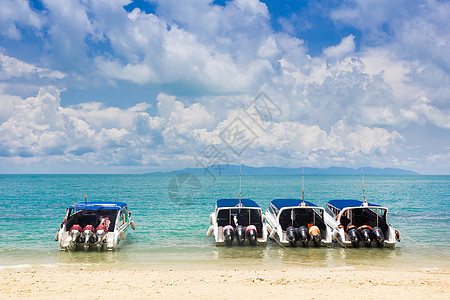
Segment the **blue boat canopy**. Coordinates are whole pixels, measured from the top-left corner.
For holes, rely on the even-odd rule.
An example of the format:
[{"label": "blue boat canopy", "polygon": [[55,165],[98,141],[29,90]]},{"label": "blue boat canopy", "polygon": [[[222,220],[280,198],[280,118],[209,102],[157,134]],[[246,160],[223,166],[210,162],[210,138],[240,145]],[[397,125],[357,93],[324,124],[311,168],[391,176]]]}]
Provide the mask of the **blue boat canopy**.
[{"label": "blue boat canopy", "polygon": [[76,205],[72,205],[68,207],[68,209],[85,210],[92,210],[96,211],[97,210],[104,209],[119,210],[126,206],[127,204],[123,202],[85,202],[87,203],[81,202],[83,203],[77,203]]},{"label": "blue boat canopy", "polygon": [[[217,200],[217,208],[230,207],[237,207],[239,203],[239,199],[219,199],[221,200]],[[243,206],[244,207],[254,207],[259,208],[260,206],[254,201],[250,199],[241,199],[241,203]]]},{"label": "blue boat canopy", "polygon": [[[330,205],[340,210],[341,210],[347,207],[358,207],[362,206],[363,201],[346,199],[341,199],[343,200],[333,200],[329,201],[327,205]],[[381,206],[376,204],[370,203],[368,203],[369,206]]]},{"label": "blue boat canopy", "polygon": [[[301,206],[299,205],[303,202],[302,201],[301,199],[275,199],[271,201],[271,205],[272,205],[278,210],[285,207],[290,207]],[[317,207],[318,206],[308,201],[304,201],[307,206],[313,207]]]}]

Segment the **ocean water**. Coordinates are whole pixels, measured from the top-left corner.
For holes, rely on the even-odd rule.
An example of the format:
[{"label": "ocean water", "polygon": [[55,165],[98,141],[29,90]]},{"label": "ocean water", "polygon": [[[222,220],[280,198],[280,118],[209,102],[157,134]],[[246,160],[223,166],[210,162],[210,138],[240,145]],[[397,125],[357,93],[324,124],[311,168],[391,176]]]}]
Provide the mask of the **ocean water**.
[{"label": "ocean water", "polygon": [[[264,266],[281,266],[298,265],[343,268],[389,267],[398,268],[450,268],[450,176],[365,176],[366,200],[389,207],[388,220],[401,233],[402,241],[393,249],[344,249],[337,246],[329,248],[284,248],[269,240],[266,247],[216,247],[213,238],[206,238],[205,234],[209,226],[209,215],[214,209],[216,199],[224,198],[237,198],[239,191],[239,176],[225,176],[153,175],[0,175],[0,270],[22,268],[45,268],[83,266],[99,268],[150,267],[213,265],[235,265],[248,264]],[[62,252],[54,238],[68,206],[75,203],[84,201],[85,194],[89,201],[120,201],[127,202],[137,226],[135,231],[129,230],[125,243],[115,252]],[[301,178],[297,176],[244,176],[242,178],[242,197],[255,200],[265,211],[272,199],[301,197]],[[362,199],[361,176],[341,176],[315,175],[305,177],[305,199],[323,207],[331,199]]]}]

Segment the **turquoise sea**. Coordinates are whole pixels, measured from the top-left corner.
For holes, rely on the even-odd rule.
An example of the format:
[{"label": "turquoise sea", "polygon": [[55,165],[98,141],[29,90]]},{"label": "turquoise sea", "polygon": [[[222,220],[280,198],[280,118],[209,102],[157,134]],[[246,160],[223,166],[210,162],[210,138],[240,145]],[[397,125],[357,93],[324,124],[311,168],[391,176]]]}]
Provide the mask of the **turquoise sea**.
[{"label": "turquoise sea", "polygon": [[[209,226],[209,216],[218,198],[237,198],[239,191],[239,176],[211,176],[159,175],[0,175],[0,270],[23,268],[51,268],[69,266],[87,266],[96,268],[111,267],[163,267],[177,265],[195,266],[200,264],[211,265],[234,265],[243,264],[280,266],[291,265],[320,266],[334,268],[390,267],[395,268],[450,268],[450,176],[365,176],[366,195],[367,201],[389,207],[388,220],[401,233],[402,241],[393,249],[343,249],[339,247],[323,248],[283,248],[270,240],[265,248],[216,247],[212,238],[206,238],[205,234]],[[54,238],[62,220],[67,206],[84,200],[84,195],[91,201],[103,200],[127,202],[137,226],[135,231],[130,230],[124,245],[115,252],[62,252]],[[323,206],[331,199],[362,199],[362,181],[360,176],[341,176],[316,175],[305,177],[305,199]],[[301,197],[301,178],[297,176],[244,176],[242,178],[242,197],[254,199],[266,210],[272,199]]]}]

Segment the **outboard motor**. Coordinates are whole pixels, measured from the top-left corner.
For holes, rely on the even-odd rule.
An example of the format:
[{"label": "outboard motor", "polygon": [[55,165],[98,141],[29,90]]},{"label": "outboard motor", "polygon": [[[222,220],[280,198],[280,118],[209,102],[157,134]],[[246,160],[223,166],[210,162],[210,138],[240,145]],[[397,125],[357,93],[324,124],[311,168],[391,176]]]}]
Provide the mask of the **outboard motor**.
[{"label": "outboard motor", "polygon": [[257,245],[256,244],[257,238],[257,231],[256,226],[252,225],[250,225],[246,227],[246,239],[249,240],[250,244],[253,246]]},{"label": "outboard motor", "polygon": [[74,224],[71,228],[69,232],[71,239],[69,246],[70,249],[73,249],[76,245],[79,240],[80,235],[82,231],[82,229],[80,225],[76,224]]},{"label": "outboard motor", "polygon": [[230,225],[226,225],[223,229],[223,233],[225,240],[225,242],[227,246],[231,246],[234,239],[235,231],[234,233],[234,228]]},{"label": "outboard motor", "polygon": [[305,247],[308,246],[308,239],[309,241],[308,234],[309,236],[308,230],[305,226],[301,226],[297,228],[297,232],[298,240],[300,240],[301,241],[303,246]]},{"label": "outboard motor", "polygon": [[355,248],[359,247],[360,236],[358,231],[355,225],[349,225],[347,229],[347,234],[349,237],[354,248],[355,246]]},{"label": "outboard motor", "polygon": [[377,247],[383,247],[384,241],[385,240],[384,235],[380,227],[377,226],[373,228],[372,233],[374,240],[376,241]]},{"label": "outboard motor", "polygon": [[102,246],[103,246],[103,242],[106,237],[108,231],[105,225],[100,225],[96,228],[97,244],[97,250],[101,250]]},{"label": "outboard motor", "polygon": [[242,225],[238,225],[235,230],[236,236],[237,242],[238,240],[238,245],[241,246],[244,244],[245,238],[245,231],[243,226]]},{"label": "outboard motor", "polygon": [[358,230],[360,234],[361,238],[364,242],[366,247],[370,247],[371,245],[371,233],[372,229],[371,227],[367,225],[363,225],[358,228]]},{"label": "outboard motor", "polygon": [[84,249],[85,251],[89,250],[90,243],[92,242],[92,238],[94,237],[95,228],[91,225],[86,225],[84,229],[83,228],[84,245]]},{"label": "outboard motor", "polygon": [[316,226],[311,226],[309,229],[309,235],[310,237],[313,241],[315,247],[320,247],[321,243],[321,236],[320,229]]},{"label": "outboard motor", "polygon": [[286,230],[286,234],[290,245],[295,247],[296,246],[297,234],[296,229],[292,226],[288,226]]}]

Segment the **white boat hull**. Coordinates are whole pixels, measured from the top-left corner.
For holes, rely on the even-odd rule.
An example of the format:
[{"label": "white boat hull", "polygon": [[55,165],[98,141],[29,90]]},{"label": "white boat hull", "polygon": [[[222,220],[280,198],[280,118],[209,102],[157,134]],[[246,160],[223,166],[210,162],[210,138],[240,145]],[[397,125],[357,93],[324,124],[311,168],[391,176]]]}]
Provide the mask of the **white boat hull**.
[{"label": "white boat hull", "polygon": [[[231,243],[227,244],[223,232],[224,227],[218,225],[216,213],[214,211],[210,216],[210,223],[211,225],[207,233],[208,238],[211,234],[214,235],[216,246],[252,246],[251,242],[247,239],[240,245],[235,238]],[[257,238],[255,242],[255,246],[265,246],[267,242],[268,234],[267,230],[263,222],[261,237]]]},{"label": "white boat hull", "polygon": [[135,230],[135,224],[131,217],[131,213],[128,209],[126,203],[120,202],[87,202],[68,206],[65,217],[55,238],[59,243],[60,248],[64,251],[81,250],[95,250],[99,251],[103,250],[110,251],[116,250],[123,242],[126,238],[126,233],[130,227]]},{"label": "white boat hull", "polygon": [[[69,232],[63,228],[58,231],[57,238],[62,251],[88,250],[109,251],[113,251],[117,249],[124,241],[124,236],[130,227],[130,221],[123,224],[113,232],[108,232],[103,239],[101,243],[93,242],[95,243],[89,243],[89,248],[87,249],[84,248],[85,243],[73,242]],[[119,233],[123,230],[123,234]]]},{"label": "white boat hull", "polygon": [[[332,232],[333,242],[341,246],[347,248],[351,248],[356,246],[352,243],[352,242],[349,237],[342,228],[337,228],[332,230]],[[387,248],[391,248],[395,247],[396,242],[395,235],[395,229],[391,226],[389,226],[389,236],[383,241],[382,246],[383,247]],[[369,244],[364,243],[366,242],[360,241],[357,243],[356,247],[380,247],[377,243],[376,241],[372,240]]]},{"label": "white boat hull", "polygon": [[[331,230],[332,234],[332,242],[346,248],[359,247],[380,247],[374,240],[370,242],[371,243],[366,245],[363,241],[359,241],[356,246],[354,245],[347,234],[342,227],[339,227],[339,222],[329,214],[325,212],[325,221],[327,225]],[[387,224],[388,228],[387,232],[385,232],[384,240],[381,247],[391,248],[395,247],[396,242],[395,229],[391,225]]]},{"label": "white boat hull", "polygon": [[[265,218],[267,223],[266,226],[269,233],[269,238],[275,241],[279,244],[285,247],[299,246],[314,247],[314,243],[311,239],[304,245],[299,241],[294,243],[289,241],[286,232],[282,230],[282,229],[275,216],[268,210],[265,214]],[[321,240],[320,247],[327,247],[331,246],[332,242],[331,233],[331,229],[327,227],[326,232],[323,236]]]}]

